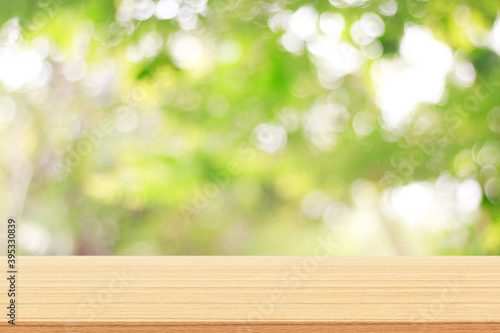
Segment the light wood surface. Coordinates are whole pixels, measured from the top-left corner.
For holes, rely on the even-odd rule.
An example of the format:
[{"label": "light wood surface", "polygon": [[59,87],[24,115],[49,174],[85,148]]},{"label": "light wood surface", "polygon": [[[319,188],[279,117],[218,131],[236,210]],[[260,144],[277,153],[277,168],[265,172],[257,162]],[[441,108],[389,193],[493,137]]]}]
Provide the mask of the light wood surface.
[{"label": "light wood surface", "polygon": [[[188,257],[17,257],[16,327],[8,327],[6,315],[0,324],[0,331],[15,330],[25,332],[431,332],[500,332],[500,260],[495,257]],[[6,279],[2,279],[1,304],[8,304]]]}]

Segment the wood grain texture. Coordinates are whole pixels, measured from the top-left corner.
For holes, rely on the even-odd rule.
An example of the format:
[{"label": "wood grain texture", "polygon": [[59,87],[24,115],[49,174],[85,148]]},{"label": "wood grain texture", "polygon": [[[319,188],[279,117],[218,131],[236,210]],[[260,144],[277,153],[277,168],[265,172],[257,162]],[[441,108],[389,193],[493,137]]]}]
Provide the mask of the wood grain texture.
[{"label": "wood grain texture", "polygon": [[[495,257],[115,257],[18,257],[17,264],[16,327],[7,327],[7,316],[0,324],[0,331],[14,330],[22,332],[334,332],[500,332],[500,260]],[[7,281],[3,279],[1,294],[3,304],[7,305]]]}]

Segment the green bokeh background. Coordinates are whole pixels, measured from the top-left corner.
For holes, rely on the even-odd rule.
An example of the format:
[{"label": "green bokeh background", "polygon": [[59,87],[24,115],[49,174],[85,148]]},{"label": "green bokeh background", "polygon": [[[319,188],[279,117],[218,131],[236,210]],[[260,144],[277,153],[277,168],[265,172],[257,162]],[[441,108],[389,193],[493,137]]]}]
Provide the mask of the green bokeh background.
[{"label": "green bokeh background", "polygon": [[[311,255],[322,238],[332,237],[338,246],[333,254],[383,254],[457,255],[500,254],[500,184],[498,176],[500,120],[494,110],[499,102],[500,56],[487,45],[474,45],[466,31],[472,26],[491,32],[500,4],[495,1],[399,1],[395,15],[383,15],[380,1],[368,1],[339,7],[327,1],[237,1],[181,2],[180,6],[202,6],[196,27],[187,30],[176,18],[119,19],[119,10],[125,6],[148,6],[151,2],[91,1],[49,1],[3,1],[0,13],[0,24],[16,26],[21,35],[10,44],[1,36],[2,47],[31,48],[35,39],[50,46],[43,60],[50,73],[42,84],[11,89],[0,84],[0,97],[10,98],[16,105],[15,118],[0,123],[2,147],[0,182],[3,215],[17,217],[21,250],[24,254],[215,255]],[[372,64],[382,58],[391,59],[399,55],[400,41],[409,23],[430,28],[434,37],[474,66],[476,79],[468,88],[455,83],[450,72],[441,103],[420,104],[404,127],[395,132],[387,128],[375,99],[375,89],[369,72]],[[272,32],[268,20],[281,10],[294,12],[308,4],[320,14],[326,12],[341,13],[346,23],[341,39],[357,47],[348,30],[364,13],[376,13],[384,21],[385,31],[379,38],[384,53],[377,59],[366,59],[358,72],[341,77],[336,88],[325,88],[318,78],[318,71],[307,49],[295,55],[279,44],[283,31]],[[443,174],[459,182],[473,179],[481,186],[481,206],[469,217],[451,216],[451,227],[437,229],[405,223],[401,217],[385,215],[382,205],[384,194],[394,188],[420,182],[431,185]],[[331,100],[343,105],[349,113],[344,129],[335,133],[337,140],[332,149],[320,150],[311,143],[304,128],[304,115],[319,101]],[[342,203],[352,212],[341,227],[328,226],[323,217],[311,218],[304,214],[304,198],[313,191],[319,191],[332,203]],[[292,110],[298,127],[287,131],[285,147],[276,153],[265,152],[256,142],[255,128],[262,123],[283,126],[283,110]],[[204,49],[200,61],[210,65],[182,68],[169,51],[170,38],[181,32],[202,41]],[[158,51],[137,61],[130,60],[130,48],[152,31],[163,39]],[[373,117],[373,129],[368,135],[359,135],[352,126],[357,112],[365,112]],[[68,61],[78,58],[86,63],[84,76],[74,81],[68,80],[63,68]],[[225,56],[224,41],[241,52],[234,63],[225,63],[214,59]],[[371,207],[356,204],[355,183],[370,192]],[[470,23],[461,24],[453,14],[467,5]],[[227,111],[221,115],[206,110],[220,108]],[[374,230],[359,227],[376,223]],[[87,145],[90,153],[81,153]]]}]

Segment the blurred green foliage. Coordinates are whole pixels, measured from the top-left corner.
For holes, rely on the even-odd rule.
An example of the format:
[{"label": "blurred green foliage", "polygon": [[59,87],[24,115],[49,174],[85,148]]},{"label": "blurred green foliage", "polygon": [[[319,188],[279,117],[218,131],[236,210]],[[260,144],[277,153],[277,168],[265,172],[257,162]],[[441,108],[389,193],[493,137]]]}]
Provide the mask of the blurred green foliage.
[{"label": "blurred green foliage", "polygon": [[[497,2],[484,1],[246,1],[232,0],[92,1],[46,0],[4,2],[0,14],[0,66],[6,73],[9,66],[38,70],[39,76],[30,78],[25,72],[15,79],[0,72],[0,96],[2,148],[2,211],[20,218],[23,251],[27,254],[200,254],[311,255],[320,240],[330,234],[338,244],[335,254],[500,254],[500,185],[498,167],[500,161],[499,56],[500,31]],[[407,63],[411,56],[401,51],[403,38],[411,31],[425,35],[423,26],[452,56],[449,70],[443,71],[445,85],[436,101],[418,101],[398,125],[390,125],[380,98],[404,104],[413,95],[394,91],[394,96],[382,96],[374,73],[384,62],[400,71],[417,66]],[[346,25],[334,39],[329,33],[339,22],[339,15],[328,21],[323,13],[339,13]],[[363,17],[372,19],[359,29],[366,43],[353,37],[353,24]],[[431,68],[440,55],[417,48]],[[31,50],[37,54],[39,66],[25,63],[22,54]],[[436,81],[429,76],[422,86],[407,86],[415,94]],[[315,55],[314,43],[324,36],[326,45]],[[21,64],[4,55],[14,53]],[[373,56],[370,47],[382,52]],[[7,116],[13,107],[16,115]]]}]

